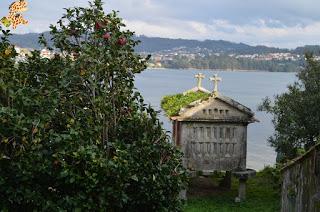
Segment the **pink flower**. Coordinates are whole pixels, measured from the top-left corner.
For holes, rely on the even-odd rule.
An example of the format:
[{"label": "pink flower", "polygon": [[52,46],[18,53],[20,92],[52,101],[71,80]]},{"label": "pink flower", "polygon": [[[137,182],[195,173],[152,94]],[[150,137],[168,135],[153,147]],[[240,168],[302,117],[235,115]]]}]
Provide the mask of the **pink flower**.
[{"label": "pink flower", "polygon": [[103,37],[105,40],[109,40],[111,37],[110,33],[105,33],[103,36]]},{"label": "pink flower", "polygon": [[100,22],[96,22],[95,25],[95,29],[98,30],[104,27],[102,25]]},{"label": "pink flower", "polygon": [[119,45],[123,46],[127,43],[127,39],[124,37],[120,37],[117,42]]}]

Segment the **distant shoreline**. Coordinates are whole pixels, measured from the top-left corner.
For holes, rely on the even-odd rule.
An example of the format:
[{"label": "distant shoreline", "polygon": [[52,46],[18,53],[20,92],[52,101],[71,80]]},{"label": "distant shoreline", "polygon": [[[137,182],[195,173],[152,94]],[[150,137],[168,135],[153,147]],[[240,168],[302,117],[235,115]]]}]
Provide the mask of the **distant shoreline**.
[{"label": "distant shoreline", "polygon": [[207,71],[214,71],[231,72],[262,72],[279,73],[298,73],[297,71],[287,72],[281,71],[275,72],[277,71],[260,70],[252,70],[234,69],[207,69],[189,68],[155,68],[147,67],[147,69],[154,70],[160,70],[158,71],[165,70],[186,70],[186,71],[190,70]]}]

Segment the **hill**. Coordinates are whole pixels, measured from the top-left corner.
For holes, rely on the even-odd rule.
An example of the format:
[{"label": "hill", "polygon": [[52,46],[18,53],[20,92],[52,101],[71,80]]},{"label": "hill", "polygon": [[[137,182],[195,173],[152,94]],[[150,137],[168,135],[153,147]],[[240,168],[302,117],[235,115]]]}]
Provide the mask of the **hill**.
[{"label": "hill", "polygon": [[137,47],[137,50],[141,52],[148,52],[152,53],[181,47],[185,47],[187,49],[192,49],[196,48],[207,49],[213,52],[220,53],[248,54],[260,54],[264,53],[287,52],[290,50],[271,47],[261,46],[252,46],[242,43],[237,43],[221,40],[207,40],[203,41],[182,39],[174,39],[154,37],[139,36],[138,39],[143,43]]},{"label": "hill", "polygon": [[[273,47],[269,47],[261,45],[256,46],[252,46],[244,43],[236,43],[223,40],[203,40],[205,41],[182,39],[175,39],[155,37],[139,36],[138,35],[137,39],[141,41],[140,45],[135,48],[139,52],[146,52],[151,53],[173,49],[183,47],[187,49],[193,49],[198,48],[210,50],[210,51],[219,53],[248,54],[257,54],[280,53],[285,53],[289,52],[297,54],[303,54],[307,51],[311,51],[318,55],[319,55],[320,51],[320,46],[316,45],[310,45],[296,48],[292,50]],[[38,38],[40,35],[40,33],[29,33],[25,34],[14,34],[10,40],[15,44],[21,47],[27,48],[40,49],[41,47],[38,43]],[[50,38],[49,32],[44,32],[45,38]]]},{"label": "hill", "polygon": [[[154,55],[152,62],[155,66],[160,63],[160,67],[169,68],[187,68],[206,69],[255,70],[278,71],[299,71],[304,64],[304,52],[312,52],[319,57],[320,53],[320,46],[314,45],[305,46],[290,50],[281,48],[263,46],[263,45],[254,46],[243,43],[238,43],[221,40],[204,40],[204,41],[185,39],[175,39],[155,37],[137,36],[136,39],[142,42],[136,47],[136,51],[143,53]],[[11,41],[18,46],[26,48],[37,49],[42,49],[38,42],[39,33],[29,33],[27,34],[16,34],[11,37]],[[44,32],[45,37],[50,41],[50,36],[49,32]]]},{"label": "hill", "polygon": [[[10,39],[11,42],[16,45],[20,47],[26,48],[37,49],[41,49],[41,47],[38,43],[38,39],[40,35],[40,33],[29,33],[25,34],[13,34]],[[44,32],[45,37],[50,39],[50,37],[49,32]]]}]

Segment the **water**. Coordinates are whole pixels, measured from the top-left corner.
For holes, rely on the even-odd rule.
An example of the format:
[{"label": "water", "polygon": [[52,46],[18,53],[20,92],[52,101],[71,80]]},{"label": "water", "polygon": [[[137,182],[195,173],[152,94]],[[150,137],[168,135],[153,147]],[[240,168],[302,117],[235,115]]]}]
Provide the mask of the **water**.
[{"label": "water", "polygon": [[[272,117],[268,114],[257,111],[257,106],[261,103],[263,98],[267,96],[272,97],[277,94],[283,93],[287,90],[287,86],[296,80],[295,73],[289,73],[255,72],[238,72],[216,71],[200,71],[207,76],[203,81],[203,87],[209,90],[213,90],[213,83],[209,81],[209,77],[216,73],[223,79],[219,86],[219,92],[224,95],[230,97],[255,111],[256,118],[261,122],[250,124],[248,128],[248,145],[247,168],[261,169],[265,166],[274,164],[276,156],[275,151],[267,144],[267,138],[273,134],[274,130],[273,126],[271,122]],[[195,74],[200,72],[197,70],[177,70],[162,69],[158,70],[147,70],[136,77],[136,86],[143,96],[146,102],[151,104],[157,110],[161,110],[160,106],[160,102],[163,96],[173,94],[180,93],[196,86]],[[171,124],[161,111],[160,118],[166,130],[171,131]]]}]

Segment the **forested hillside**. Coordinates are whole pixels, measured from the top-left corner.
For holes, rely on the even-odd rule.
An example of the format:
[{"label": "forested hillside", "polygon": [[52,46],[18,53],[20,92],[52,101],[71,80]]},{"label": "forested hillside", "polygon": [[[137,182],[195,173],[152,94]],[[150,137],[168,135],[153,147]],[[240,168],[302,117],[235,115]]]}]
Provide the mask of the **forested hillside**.
[{"label": "forested hillside", "polygon": [[[140,45],[136,47],[136,50],[140,52],[148,52],[150,53],[173,49],[175,48],[184,47],[188,49],[197,48],[207,49],[214,52],[218,52],[240,54],[258,54],[275,53],[282,52],[280,53],[290,52],[302,54],[306,51],[311,51],[316,54],[320,54],[320,46],[316,45],[312,46],[297,47],[296,49],[292,50],[263,46],[253,46],[242,43],[237,43],[221,40],[207,40],[203,41],[182,39],[176,39],[164,38],[152,37],[140,36],[135,38],[141,41]],[[12,36],[10,40],[17,45],[26,48],[30,48],[37,49],[41,48],[38,42],[38,38],[40,35],[40,33],[29,33],[27,34],[16,34]],[[45,37],[49,38],[50,36],[48,32],[44,32]]]},{"label": "forested hillside", "polygon": [[[291,50],[264,46],[253,46],[242,43],[237,43],[221,40],[207,40],[203,41],[182,39],[175,39],[141,36],[133,38],[142,42],[134,48],[136,51],[146,54],[151,54],[153,57],[152,63],[161,63],[161,67],[168,68],[185,68],[208,69],[249,70],[262,70],[280,72],[286,72],[299,71],[304,64],[304,53],[311,52],[317,56],[320,56],[320,46],[316,45],[300,47]],[[20,47],[34,49],[39,49],[43,48],[38,43],[38,37],[41,35],[37,33],[30,33],[26,34],[16,34],[11,37],[11,42]],[[50,33],[44,32],[45,37],[50,41]],[[290,55],[283,58],[277,56],[277,54]]]}]

